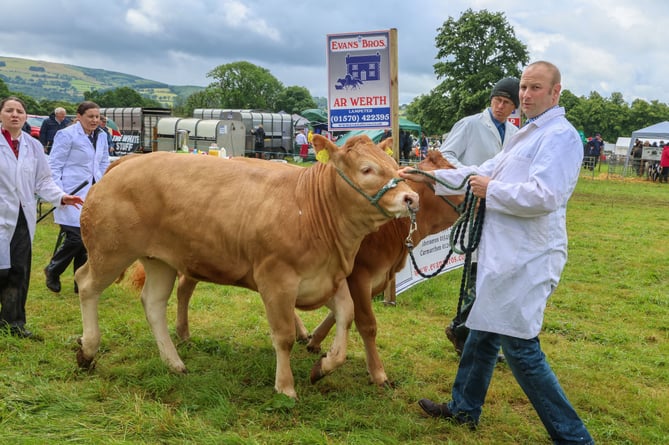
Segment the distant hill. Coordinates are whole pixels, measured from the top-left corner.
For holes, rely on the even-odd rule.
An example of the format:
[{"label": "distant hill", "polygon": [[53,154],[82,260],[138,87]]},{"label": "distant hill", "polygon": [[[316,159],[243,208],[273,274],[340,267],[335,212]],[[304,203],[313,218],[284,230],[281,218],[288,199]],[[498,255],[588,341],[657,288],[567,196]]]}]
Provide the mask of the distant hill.
[{"label": "distant hill", "polygon": [[122,73],[98,69],[27,59],[0,56],[0,77],[11,91],[21,92],[39,101],[46,100],[61,100],[76,103],[82,101],[84,92],[92,90],[104,91],[121,87],[128,87],[132,88],[142,95],[156,100],[167,107],[172,108],[175,98],[180,97],[184,98],[204,88],[197,86],[175,86]]}]

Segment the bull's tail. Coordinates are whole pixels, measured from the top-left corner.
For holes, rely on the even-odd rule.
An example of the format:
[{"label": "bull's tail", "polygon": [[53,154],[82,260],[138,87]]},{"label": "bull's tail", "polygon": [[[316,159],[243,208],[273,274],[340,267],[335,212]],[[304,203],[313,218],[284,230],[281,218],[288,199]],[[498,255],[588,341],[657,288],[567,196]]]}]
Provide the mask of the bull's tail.
[{"label": "bull's tail", "polygon": [[135,261],[126,269],[119,275],[115,282],[120,283],[125,280],[126,272],[128,272],[128,277],[127,281],[132,289],[140,291],[143,287],[146,279],[144,267],[139,261]]}]

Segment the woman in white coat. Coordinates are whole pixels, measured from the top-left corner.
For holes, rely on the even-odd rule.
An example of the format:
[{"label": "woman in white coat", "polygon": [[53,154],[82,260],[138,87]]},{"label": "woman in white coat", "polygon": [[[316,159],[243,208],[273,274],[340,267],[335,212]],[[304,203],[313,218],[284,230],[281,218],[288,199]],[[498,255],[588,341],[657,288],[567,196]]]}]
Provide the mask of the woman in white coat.
[{"label": "woman in white coat", "polygon": [[63,205],[80,206],[84,201],[79,197],[66,194],[53,181],[44,149],[39,141],[21,130],[27,118],[26,109],[22,101],[15,97],[8,97],[0,102],[0,122],[1,126],[0,149],[0,326],[3,330],[19,337],[28,338],[34,335],[25,327],[26,321],[25,306],[28,292],[30,275],[32,243],[36,227],[36,194],[53,205],[59,207]]},{"label": "woman in white coat", "polygon": [[[56,133],[49,157],[49,163],[54,181],[64,190],[74,190],[83,183],[87,183],[79,193],[84,198],[91,186],[101,178],[109,164],[109,153],[106,133],[99,128],[100,120],[99,105],[90,101],[83,101],[77,109],[77,122]],[[85,263],[87,256],[80,234],[80,208],[57,208],[54,213],[54,221],[61,226],[61,235],[64,239],[45,269],[47,288],[54,292],[61,292],[60,276],[72,261],[75,271]],[[74,293],[79,292],[75,282]]]}]

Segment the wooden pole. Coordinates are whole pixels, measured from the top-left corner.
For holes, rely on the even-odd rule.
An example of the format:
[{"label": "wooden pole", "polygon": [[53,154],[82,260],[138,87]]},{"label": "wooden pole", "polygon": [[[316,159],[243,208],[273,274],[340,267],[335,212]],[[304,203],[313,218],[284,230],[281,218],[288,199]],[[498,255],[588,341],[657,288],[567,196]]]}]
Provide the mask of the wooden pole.
[{"label": "wooden pole", "polygon": [[[393,143],[392,144],[393,156],[399,166],[400,155],[399,120],[399,105],[398,82],[398,49],[397,28],[391,28],[389,35],[390,39],[389,46],[390,61],[389,59],[390,81],[390,99],[391,121],[391,127]],[[384,292],[384,304],[392,305],[396,305],[395,277],[393,276]]]}]

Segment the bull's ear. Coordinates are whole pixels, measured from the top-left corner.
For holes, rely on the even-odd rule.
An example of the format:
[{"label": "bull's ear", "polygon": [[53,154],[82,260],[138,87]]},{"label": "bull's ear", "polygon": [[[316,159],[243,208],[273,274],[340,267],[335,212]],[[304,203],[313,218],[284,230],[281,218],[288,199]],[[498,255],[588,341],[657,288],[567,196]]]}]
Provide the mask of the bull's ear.
[{"label": "bull's ear", "polygon": [[327,138],[321,135],[315,134],[313,137],[312,144],[316,152],[316,159],[320,162],[324,164],[328,162],[332,154],[339,149],[336,144],[335,144]]},{"label": "bull's ear", "polygon": [[390,156],[392,157],[393,153],[392,146],[392,137],[388,137],[379,143],[378,146],[380,148],[384,151]]}]

